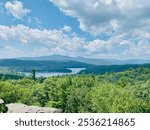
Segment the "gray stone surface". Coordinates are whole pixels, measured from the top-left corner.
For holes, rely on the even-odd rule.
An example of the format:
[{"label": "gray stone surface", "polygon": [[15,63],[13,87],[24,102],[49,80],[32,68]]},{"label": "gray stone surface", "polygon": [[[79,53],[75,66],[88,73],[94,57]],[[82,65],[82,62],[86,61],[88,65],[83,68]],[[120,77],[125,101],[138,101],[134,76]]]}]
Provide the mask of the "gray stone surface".
[{"label": "gray stone surface", "polygon": [[13,104],[9,104],[5,105],[8,107],[8,112],[6,113],[61,113],[61,110],[53,108],[42,107],[32,106],[26,106],[28,105],[13,103],[15,104],[11,103]]},{"label": "gray stone surface", "polygon": [[0,99],[0,104],[4,104],[4,100]]}]

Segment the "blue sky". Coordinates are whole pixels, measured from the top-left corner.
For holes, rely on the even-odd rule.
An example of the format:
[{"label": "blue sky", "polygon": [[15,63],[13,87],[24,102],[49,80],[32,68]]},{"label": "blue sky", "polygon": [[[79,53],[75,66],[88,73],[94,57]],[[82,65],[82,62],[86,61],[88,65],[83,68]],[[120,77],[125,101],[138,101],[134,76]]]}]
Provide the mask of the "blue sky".
[{"label": "blue sky", "polygon": [[150,8],[150,2],[147,0],[142,1],[140,0],[71,0],[5,0],[1,0],[0,3],[0,58],[27,57],[57,54],[77,57],[78,56],[98,58],[113,59],[150,59],[150,14],[149,16]]}]

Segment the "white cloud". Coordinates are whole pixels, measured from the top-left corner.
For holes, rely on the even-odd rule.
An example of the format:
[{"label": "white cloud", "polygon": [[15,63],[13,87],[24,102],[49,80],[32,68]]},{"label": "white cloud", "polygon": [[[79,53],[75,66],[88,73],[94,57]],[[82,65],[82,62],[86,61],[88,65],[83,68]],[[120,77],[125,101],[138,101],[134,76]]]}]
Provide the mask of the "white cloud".
[{"label": "white cloud", "polygon": [[0,45],[3,50],[1,48],[0,53],[0,55],[3,56],[17,56],[15,55],[22,56],[38,56],[42,55],[59,54],[73,56],[88,56],[96,58],[125,58],[123,59],[132,58],[139,58],[141,57],[146,59],[150,58],[150,43],[149,45],[150,37],[150,33],[145,33],[142,31],[137,31],[139,30],[128,32],[130,33],[122,33],[119,35],[111,37],[110,39],[106,41],[98,39],[93,40],[91,41],[87,41],[86,39],[79,36],[73,32],[67,33],[64,30],[65,27],[61,29],[57,30],[56,29],[52,30],[44,29],[43,30],[31,28],[23,25],[11,26],[4,26],[0,25]]},{"label": "white cloud", "polygon": [[103,41],[103,40],[96,39],[96,40],[90,42],[86,45],[85,46],[86,49],[91,53],[101,53],[106,52],[110,50],[111,50],[112,46],[111,42],[107,41]]},{"label": "white cloud", "polygon": [[24,8],[24,6],[22,2],[17,0],[12,1],[14,2],[7,1],[9,2],[6,2],[5,7],[7,9],[8,13],[9,13],[16,19],[23,19],[23,17],[27,15],[27,14],[31,12],[31,10],[29,9]]},{"label": "white cloud", "polygon": [[68,0],[48,0],[59,8],[61,12],[68,16],[78,19],[80,29],[84,31],[89,33],[94,36],[100,36],[104,34],[110,38],[107,41],[95,38],[95,40],[86,42],[84,46],[86,50],[86,54],[90,55],[105,58],[103,57],[118,58],[140,58],[140,57],[149,59],[150,57],[150,30],[150,14],[149,16],[150,8],[150,1],[146,0],[140,1],[142,0]]},{"label": "white cloud", "polygon": [[[84,39],[79,37],[75,35],[68,35],[64,32],[64,28],[59,30],[53,29],[55,30],[48,30],[46,29],[42,30],[30,28],[26,26],[22,25],[12,26],[2,26],[1,24],[0,29],[0,44],[2,44],[5,46],[4,44],[14,46],[16,46],[16,48],[22,50],[23,53],[29,53],[30,55],[34,54],[41,55],[48,53],[51,54],[52,52],[55,53],[60,53],[64,52],[67,53],[71,52],[72,54],[82,50],[82,53],[85,49],[84,50],[83,45],[85,41]],[[39,53],[39,51],[40,50],[44,53]]]},{"label": "white cloud", "polygon": [[150,1],[148,0],[143,0],[145,1],[139,0],[68,0],[49,0],[53,3],[66,15],[76,18],[79,22],[80,24],[80,28],[84,31],[91,33],[93,35],[98,35],[102,33],[107,33],[105,34],[112,35],[115,31],[115,33],[126,32],[130,30],[137,29],[137,28],[150,31],[150,25],[149,27],[150,21],[150,14],[149,16],[150,8]]},{"label": "white cloud", "polygon": [[150,36],[149,38],[150,33],[138,32],[134,32],[132,31],[128,33],[124,33],[116,36],[111,37],[108,41],[99,40],[99,39],[92,41],[91,41],[84,47],[88,50],[87,52],[91,55],[93,55],[108,58],[121,58],[126,59],[143,58],[150,59]]},{"label": "white cloud", "polygon": [[72,30],[73,29],[69,26],[65,25],[63,29],[63,31],[67,32],[71,32]]}]

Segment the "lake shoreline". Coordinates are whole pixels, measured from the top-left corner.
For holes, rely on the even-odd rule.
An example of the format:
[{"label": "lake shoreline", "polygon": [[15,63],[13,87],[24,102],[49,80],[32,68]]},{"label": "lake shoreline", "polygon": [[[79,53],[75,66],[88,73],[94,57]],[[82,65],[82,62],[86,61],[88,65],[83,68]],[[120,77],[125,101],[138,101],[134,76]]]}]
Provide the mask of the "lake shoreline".
[{"label": "lake shoreline", "polygon": [[[71,72],[67,73],[69,72],[38,72],[37,70],[36,74],[36,78],[43,77],[48,77],[57,76],[70,75],[81,73],[79,72],[83,70],[87,68],[65,68],[71,70]],[[30,76],[32,74],[29,72],[20,72],[22,73],[26,75],[26,76]]]}]

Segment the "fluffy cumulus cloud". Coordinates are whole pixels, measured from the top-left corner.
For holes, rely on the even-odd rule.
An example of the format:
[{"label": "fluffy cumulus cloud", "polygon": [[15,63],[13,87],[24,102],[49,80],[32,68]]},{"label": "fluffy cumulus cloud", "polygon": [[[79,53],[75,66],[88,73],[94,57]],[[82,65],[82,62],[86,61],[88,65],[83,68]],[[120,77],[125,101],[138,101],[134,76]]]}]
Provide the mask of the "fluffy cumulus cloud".
[{"label": "fluffy cumulus cloud", "polygon": [[24,6],[22,2],[17,0],[15,0],[11,2],[10,1],[6,2],[5,7],[8,12],[9,13],[16,19],[23,19],[24,16],[31,12],[31,10],[29,9],[24,8]]},{"label": "fluffy cumulus cloud", "polygon": [[[134,30],[122,33],[119,34],[110,38],[107,42],[111,42],[114,49],[115,47],[116,51],[115,50],[113,51],[117,53],[119,50],[126,56],[128,56],[128,58],[132,58],[136,57],[136,58],[140,57],[144,57],[144,56],[148,58],[149,60],[150,56],[150,32],[143,31],[138,29],[136,29]],[[118,55],[120,54],[119,52]]]},{"label": "fluffy cumulus cloud", "polygon": [[105,41],[97,39],[95,40],[90,42],[86,45],[85,46],[85,47],[88,51],[90,53],[108,53],[112,48],[112,43],[108,41]]},{"label": "fluffy cumulus cloud", "polygon": [[63,29],[65,32],[71,32],[72,30],[73,29],[69,26],[65,25]]},{"label": "fluffy cumulus cloud", "polygon": [[[7,52],[10,52],[9,56],[15,57],[20,55],[21,56],[36,56],[43,55],[58,54],[74,56],[81,56],[99,58],[117,58],[122,59],[135,58],[139,58],[150,59],[150,14],[149,16],[150,8],[150,1],[146,0],[140,1],[142,0],[48,0],[57,6],[65,15],[76,18],[78,20],[80,29],[92,35],[92,40],[87,40],[87,34],[84,38],[76,34],[73,29],[69,26],[65,25],[62,29],[41,29],[38,26],[42,26],[42,22],[38,18],[34,17],[38,28],[32,28],[21,24],[14,26],[8,26],[0,25],[0,56],[8,55]],[[9,13],[13,15],[17,19],[21,19],[31,11],[25,7],[21,1],[14,0],[13,2],[6,2],[5,7]],[[107,40],[102,40],[104,39],[103,35],[107,37]],[[27,20],[30,24],[31,19]]]},{"label": "fluffy cumulus cloud", "polygon": [[150,46],[150,14],[149,16],[150,8],[150,1],[146,0],[140,1],[142,0],[68,0],[48,0],[59,8],[61,12],[62,12],[66,15],[77,19],[79,23],[79,26],[81,30],[89,33],[94,36],[100,36],[104,34],[110,38],[107,41],[99,39],[96,39],[92,41],[87,42],[87,44],[83,46],[87,51],[88,54],[107,57],[108,55],[112,58],[113,57],[136,58],[143,57],[150,58],[150,50],[149,52]]},{"label": "fluffy cumulus cloud", "polygon": [[[91,41],[87,41],[86,39],[79,36],[73,32],[70,32],[71,30],[72,29],[68,26],[64,26],[64,28],[58,30],[54,29],[54,30],[43,29],[43,30],[31,28],[23,25],[11,26],[2,26],[1,24],[0,29],[0,54],[1,56],[8,55],[12,57],[21,56],[38,56],[43,55],[58,54],[74,56],[81,56],[103,58],[139,58],[137,57],[146,58],[150,58],[150,43],[149,45],[150,37],[150,33],[145,34],[144,36],[143,32],[135,31],[132,35],[132,31],[131,33],[124,33],[113,37],[106,41],[98,39],[93,40]],[[68,30],[70,33],[68,35]],[[7,52],[9,54],[4,54]],[[129,38],[132,37],[134,38]]]},{"label": "fluffy cumulus cloud", "polygon": [[127,32],[129,33],[125,33],[112,37],[107,41],[97,39],[93,41],[88,42],[88,44],[84,47],[86,48],[88,53],[92,55],[93,54],[95,54],[95,56],[109,58],[119,58],[126,59],[143,58],[150,59],[150,36],[149,38],[150,33],[147,33],[147,35],[143,34],[143,32]]},{"label": "fluffy cumulus cloud", "polygon": [[106,33],[109,35],[116,32],[120,33],[120,31],[125,31],[132,30],[136,28],[139,28],[145,30],[150,30],[150,26],[148,26],[150,23],[150,14],[149,16],[150,8],[150,1],[148,0],[142,0],[144,1],[138,0],[68,0],[49,0],[52,2],[66,15],[76,18],[79,22],[80,24],[80,28],[84,31],[88,32],[94,35],[98,35],[102,33]]},{"label": "fluffy cumulus cloud", "polygon": [[0,29],[0,46],[3,46],[3,49],[9,49],[4,47],[7,46],[15,47],[16,51],[17,49],[21,51],[25,54],[30,55],[38,55],[53,54],[58,53],[56,54],[68,53],[73,55],[74,53],[83,52],[86,50],[83,47],[85,40],[86,39],[78,37],[77,35],[73,33],[74,34],[67,35],[69,30],[71,29],[67,26],[64,27],[64,28],[57,30],[56,29],[52,30],[48,30],[46,29],[42,30],[30,28],[26,26],[22,25],[12,26],[2,26],[1,24]]}]

